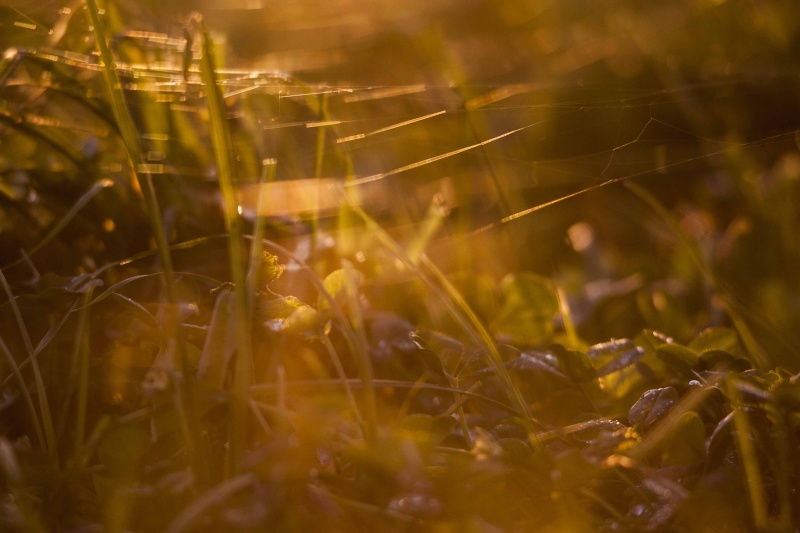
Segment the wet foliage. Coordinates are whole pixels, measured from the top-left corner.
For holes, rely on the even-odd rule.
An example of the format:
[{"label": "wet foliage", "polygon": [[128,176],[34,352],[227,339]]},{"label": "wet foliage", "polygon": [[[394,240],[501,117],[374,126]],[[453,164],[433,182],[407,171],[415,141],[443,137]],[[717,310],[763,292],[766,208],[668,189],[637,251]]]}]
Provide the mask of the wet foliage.
[{"label": "wet foliage", "polygon": [[391,2],[299,2],[277,5],[87,1],[0,7],[0,225],[0,531],[454,531],[790,531],[800,529],[800,304],[798,228],[800,168],[797,49],[800,11],[792,2],[622,2],[614,9],[575,2],[412,2],[402,11]]}]

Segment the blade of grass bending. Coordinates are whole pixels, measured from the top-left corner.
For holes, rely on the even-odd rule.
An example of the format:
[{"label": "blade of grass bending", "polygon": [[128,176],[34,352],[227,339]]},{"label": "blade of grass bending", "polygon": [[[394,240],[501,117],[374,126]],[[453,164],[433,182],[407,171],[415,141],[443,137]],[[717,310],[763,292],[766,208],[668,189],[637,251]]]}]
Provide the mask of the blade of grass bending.
[{"label": "blade of grass bending", "polygon": [[[450,309],[451,314],[461,322],[466,331],[472,334],[477,331],[478,340],[487,348],[486,357],[489,365],[503,384],[510,401],[517,408],[519,413],[527,423],[531,424],[528,430],[531,442],[534,447],[539,447],[539,442],[532,424],[535,420],[520,390],[512,380],[498,349],[491,335],[457,289],[435,265],[424,254],[420,259],[420,264],[426,267],[444,290],[450,301],[444,300]],[[459,311],[464,314],[466,321],[459,315]],[[468,328],[474,328],[474,332]]]},{"label": "blade of grass bending", "polygon": [[468,334],[480,345],[485,347],[485,356],[489,365],[503,384],[507,396],[526,425],[532,446],[538,450],[543,451],[536,434],[536,427],[543,428],[534,418],[520,390],[512,380],[492,337],[455,287],[449,282],[441,271],[424,255],[420,255],[420,265],[430,272],[436,282],[430,280],[411,260],[399,245],[362,209],[357,205],[350,203],[349,207],[364,221],[371,234],[375,235],[382,244],[408,267],[417,273],[426,284],[440,294],[441,298],[451,315]]},{"label": "blade of grass bending", "polygon": [[199,520],[210,508],[222,504],[228,498],[237,492],[249,486],[255,485],[259,480],[253,473],[247,473],[223,482],[208,491],[195,500],[184,509],[178,515],[170,524],[165,531],[165,533],[178,533],[189,530],[193,524]]},{"label": "blade of grass bending", "polygon": [[0,269],[0,282],[8,299],[26,350],[30,359],[35,381],[41,419],[41,424],[44,434],[45,447],[53,461],[57,462],[58,445],[45,387],[38,363],[37,355],[34,351],[28,331],[18,305],[4,274]]},{"label": "blade of grass bending", "polygon": [[235,475],[240,472],[247,434],[249,417],[248,392],[252,379],[252,357],[251,334],[252,321],[248,311],[248,299],[241,222],[238,206],[230,133],[226,125],[226,110],[225,103],[218,85],[213,56],[213,44],[208,31],[197,15],[194,21],[201,36],[202,52],[200,63],[200,73],[207,99],[213,147],[217,163],[219,184],[223,198],[226,229],[230,235],[229,251],[235,294],[235,314],[237,327],[238,349],[235,362],[231,427],[231,473]]},{"label": "blade of grass bending", "polygon": [[[101,179],[94,183],[90,189],[81,196],[69,210],[50,230],[41,241],[28,251],[26,253],[27,257],[31,257],[45,246],[57,236],[87,203],[101,190],[114,185],[113,181],[109,179]],[[11,268],[21,263],[26,259],[22,258],[2,268]]]},{"label": "blade of grass bending", "polygon": [[752,332],[742,317],[729,301],[729,295],[724,291],[697,249],[696,245],[684,232],[674,218],[661,204],[655,197],[643,188],[631,182],[626,182],[625,186],[653,210],[674,233],[682,244],[686,247],[706,281],[721,298],[728,314],[749,353],[753,356],[757,365],[761,368],[766,368],[770,366],[768,360]]},{"label": "blade of grass bending", "polygon": [[107,96],[135,178],[140,186],[147,211],[162,268],[168,308],[166,315],[166,329],[174,341],[174,346],[178,361],[179,371],[183,378],[175,380],[178,401],[186,405],[178,405],[178,412],[189,418],[181,421],[181,426],[188,429],[187,445],[192,466],[201,484],[205,482],[208,462],[198,455],[196,445],[200,442],[197,418],[191,381],[186,371],[188,364],[179,323],[178,310],[178,299],[174,281],[174,272],[168,240],[162,224],[160,209],[151,174],[141,171],[141,166],[147,162],[143,153],[137,128],[126,103],[114,60],[100,16],[97,0],[86,0],[86,6],[102,64],[102,73]]}]

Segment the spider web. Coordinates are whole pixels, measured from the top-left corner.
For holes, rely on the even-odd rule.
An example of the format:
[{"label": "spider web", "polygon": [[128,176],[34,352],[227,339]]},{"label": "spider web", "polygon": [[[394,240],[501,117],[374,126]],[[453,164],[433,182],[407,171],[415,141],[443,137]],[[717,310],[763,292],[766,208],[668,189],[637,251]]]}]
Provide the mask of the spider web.
[{"label": "spider web", "polygon": [[[769,196],[777,182],[795,179],[799,107],[796,95],[797,67],[779,46],[761,45],[756,52],[771,59],[766,66],[732,52],[714,52],[703,64],[692,35],[674,38],[683,56],[640,43],[634,47],[621,29],[633,30],[631,21],[657,31],[653,43],[675,29],[723,15],[739,20],[749,15],[729,7],[658,6],[641,13],[624,4],[621,16],[594,10],[574,14],[567,8],[522,8],[511,14],[482,1],[459,7],[448,1],[413,3],[402,13],[381,2],[369,6],[341,0],[321,8],[312,2],[268,7],[256,2],[222,8],[212,3],[177,5],[153,15],[134,3],[121,2],[107,16],[115,26],[112,46],[152,164],[138,170],[162,177],[214,181],[213,160],[186,152],[188,130],[203,128],[204,99],[196,61],[201,51],[179,22],[193,6],[207,9],[207,20],[229,58],[219,75],[240,152],[239,180],[244,184],[257,182],[261,161],[275,161],[278,183],[291,182],[262,215],[291,216],[317,208],[318,215],[332,214],[343,199],[336,190],[355,189],[360,202],[387,227],[415,225],[425,218],[433,197],[453,213],[439,237],[463,242],[512,230],[511,245],[527,247],[535,240],[542,259],[521,260],[520,266],[543,270],[569,228],[584,221],[614,233],[614,224],[637,225],[643,215],[619,184],[634,181],[650,188],[668,207],[691,203],[714,212],[721,234],[736,216],[743,195]],[[100,69],[85,16],[76,3],[52,2],[38,8],[24,3],[5,9],[6,55],[5,90],[27,90],[23,107],[5,104],[6,117],[70,140],[72,158],[93,156],[112,129],[97,120],[87,121],[64,94],[92,97],[101,91],[95,80]],[[181,117],[181,123],[146,121],[154,105]],[[126,170],[113,161],[103,168],[123,182]],[[790,201],[783,215],[788,229],[795,217]],[[68,86],[58,76],[77,78],[84,87]],[[729,22],[716,31],[726,39]],[[633,232],[632,241],[654,237]],[[547,209],[547,220],[534,214]],[[36,69],[16,68],[32,62]],[[785,28],[789,41],[794,27]]]}]

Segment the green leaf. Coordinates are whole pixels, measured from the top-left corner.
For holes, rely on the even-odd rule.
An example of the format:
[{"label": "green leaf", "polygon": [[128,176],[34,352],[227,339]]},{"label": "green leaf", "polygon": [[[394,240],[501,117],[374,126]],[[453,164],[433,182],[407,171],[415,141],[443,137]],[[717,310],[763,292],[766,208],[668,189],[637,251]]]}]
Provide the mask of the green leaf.
[{"label": "green leaf", "polygon": [[550,352],[557,358],[559,367],[562,372],[577,383],[585,383],[594,380],[597,376],[597,372],[593,366],[591,360],[585,353],[574,350],[569,350],[559,344],[554,344],[549,347]]},{"label": "green leaf", "polygon": [[678,393],[672,386],[663,388],[653,389],[645,392],[628,412],[628,420],[631,426],[634,426],[638,430],[645,430],[666,415],[669,411],[678,401]]},{"label": "green leaf", "polygon": [[693,465],[699,463],[705,459],[705,443],[706,437],[703,423],[699,415],[693,411],[689,411],[680,416],[671,428],[663,443],[661,458],[663,466],[678,466]]},{"label": "green leaf", "polygon": [[314,333],[321,328],[325,321],[323,316],[316,310],[310,306],[306,305],[302,305],[293,311],[283,323],[280,330],[287,333],[296,334],[303,334]]},{"label": "green leaf", "polygon": [[497,443],[503,451],[503,457],[512,463],[521,464],[526,462],[532,457],[533,453],[529,445],[520,439],[516,438],[502,438],[497,440]]},{"label": "green leaf", "polygon": [[276,298],[260,292],[257,309],[257,314],[260,319],[265,321],[274,320],[285,319],[292,315],[293,312],[304,305],[300,300],[292,296]]},{"label": "green leaf", "polygon": [[726,350],[714,349],[702,351],[699,357],[707,370],[726,370],[743,371],[752,368],[752,364],[747,360],[741,357],[736,357]]},{"label": "green leaf", "polygon": [[669,367],[682,376],[694,379],[695,375],[693,369],[697,367],[700,361],[699,356],[692,350],[678,344],[662,344],[656,350],[655,355]]},{"label": "green leaf", "polygon": [[698,353],[710,350],[722,350],[727,352],[735,357],[743,354],[737,333],[732,329],[723,327],[707,328],[698,335],[689,343],[689,347]]},{"label": "green leaf", "polygon": [[555,292],[546,279],[531,273],[520,273],[507,275],[500,284],[503,295],[503,303],[500,311],[493,325],[496,331],[511,338],[512,342],[523,344],[534,344],[546,339],[553,331],[553,319],[558,311],[558,302]]},{"label": "green leaf", "polygon": [[[344,305],[347,301],[347,288],[349,282],[354,287],[358,287],[362,278],[361,274],[355,270],[351,270],[348,280],[348,273],[343,269],[337,269],[330,273],[325,279],[323,283],[325,291],[340,305]],[[320,294],[318,300],[318,309],[322,311],[330,308],[330,304],[328,300],[324,295]]]},{"label": "green leaf", "polygon": [[415,441],[433,444],[437,444],[447,436],[456,426],[456,420],[450,416],[441,416],[435,417],[428,414],[416,413],[408,415],[402,419],[399,425],[400,429],[410,438]]}]

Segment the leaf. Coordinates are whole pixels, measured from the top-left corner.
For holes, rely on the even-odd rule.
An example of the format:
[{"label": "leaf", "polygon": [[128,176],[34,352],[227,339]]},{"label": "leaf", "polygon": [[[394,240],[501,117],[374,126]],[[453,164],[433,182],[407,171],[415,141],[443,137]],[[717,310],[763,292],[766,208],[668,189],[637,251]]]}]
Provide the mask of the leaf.
[{"label": "leaf", "polygon": [[497,443],[502,450],[502,454],[509,462],[519,464],[524,463],[532,457],[533,453],[529,445],[522,440],[517,438],[502,438],[497,440]]},{"label": "leaf", "polygon": [[456,426],[456,420],[450,416],[443,416],[435,417],[428,414],[416,413],[408,415],[401,420],[399,425],[400,429],[408,435],[413,440],[433,444],[437,444],[443,440]]},{"label": "leaf", "polygon": [[662,344],[656,350],[655,355],[669,367],[682,376],[692,379],[696,377],[693,371],[700,363],[700,358],[694,351],[678,344]]},{"label": "leaf", "polygon": [[[362,275],[357,270],[350,270],[350,277],[348,280],[348,273],[343,269],[337,269],[330,273],[325,279],[323,283],[326,293],[341,306],[347,302],[347,287],[349,283],[352,287],[357,287],[361,284]],[[321,293],[318,299],[318,309],[322,311],[330,308],[330,301]]]},{"label": "leaf", "polygon": [[438,354],[432,350],[428,349],[421,349],[416,352],[428,370],[429,371],[436,376],[449,379],[448,374],[443,367],[442,362]]},{"label": "leaf", "polygon": [[742,356],[743,352],[736,332],[730,328],[720,327],[706,328],[690,342],[688,347],[699,353],[709,350],[722,350],[727,352],[735,357]]},{"label": "leaf", "polygon": [[260,293],[258,299],[257,310],[257,314],[260,319],[265,321],[276,320],[280,320],[288,318],[295,310],[304,305],[300,300],[292,296],[275,298],[275,297],[265,293]]},{"label": "leaf", "polygon": [[589,357],[582,352],[574,350],[569,350],[559,344],[554,344],[549,347],[549,349],[557,359],[560,370],[577,383],[586,383],[594,380],[597,376],[597,372],[593,366]]},{"label": "leaf", "polygon": [[546,279],[531,273],[520,273],[507,275],[500,284],[503,295],[503,303],[493,326],[496,331],[511,338],[512,342],[523,344],[534,344],[541,341],[551,334],[553,329],[552,321],[558,311],[558,302],[555,292]]},{"label": "leaf", "polygon": [[286,319],[280,327],[280,331],[293,334],[304,334],[313,333],[320,329],[324,322],[324,317],[316,310],[310,306],[306,305],[301,305],[292,312]]},{"label": "leaf", "polygon": [[680,416],[671,428],[663,443],[661,458],[663,466],[675,466],[694,465],[701,462],[705,459],[705,432],[702,420],[696,412],[690,411]]},{"label": "leaf", "polygon": [[639,430],[645,430],[666,415],[669,411],[676,403],[678,399],[678,393],[672,386],[663,388],[652,389],[644,393],[628,412],[628,418],[629,424]]},{"label": "leaf", "polygon": [[748,360],[740,357],[736,357],[730,353],[724,350],[714,349],[702,351],[699,357],[703,364],[707,370],[726,371],[724,370],[745,371],[753,366]]}]

